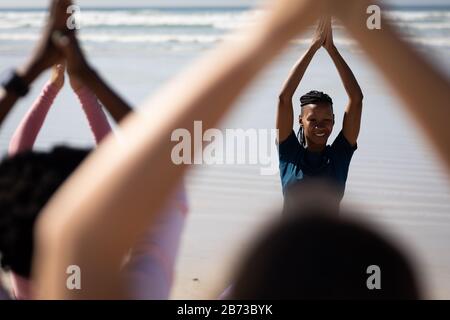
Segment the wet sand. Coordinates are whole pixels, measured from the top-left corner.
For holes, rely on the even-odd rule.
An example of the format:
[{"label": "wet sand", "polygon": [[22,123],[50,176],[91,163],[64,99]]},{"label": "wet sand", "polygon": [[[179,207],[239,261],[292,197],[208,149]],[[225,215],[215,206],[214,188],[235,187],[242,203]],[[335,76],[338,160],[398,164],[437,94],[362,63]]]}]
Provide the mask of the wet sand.
[{"label": "wet sand", "polygon": [[[429,298],[450,298],[450,180],[430,146],[401,107],[400,103],[359,51],[343,50],[343,54],[359,80],[365,96],[361,134],[350,169],[344,204],[356,210],[359,217],[372,221],[383,231],[397,240],[416,258]],[[262,176],[258,166],[242,165],[198,166],[188,175],[187,182],[190,206],[190,216],[183,236],[172,297],[189,299],[214,298],[230,281],[233,270],[249,240],[267,221],[276,216],[282,202],[281,188],[278,175]],[[172,52],[105,54],[101,51],[90,52],[91,59],[104,76],[131,102],[137,105],[202,52]],[[298,45],[293,47],[275,62],[240,100],[237,106],[222,124],[221,128],[273,128],[278,90],[296,59],[304,52],[305,48]],[[93,146],[93,140],[74,95],[67,85],[58,97],[38,138],[36,148],[47,148],[52,145],[68,142],[76,146]],[[340,131],[346,96],[337,73],[323,49],[313,61],[297,95],[312,89],[322,90],[330,94],[334,101],[336,116],[336,126],[332,138]],[[46,79],[45,74],[38,81],[30,95],[20,102],[6,121],[0,133],[0,151],[4,154],[11,134]],[[19,64],[25,60],[24,55],[2,55],[0,69]],[[449,73],[450,65],[444,53],[437,53],[436,58]]]}]

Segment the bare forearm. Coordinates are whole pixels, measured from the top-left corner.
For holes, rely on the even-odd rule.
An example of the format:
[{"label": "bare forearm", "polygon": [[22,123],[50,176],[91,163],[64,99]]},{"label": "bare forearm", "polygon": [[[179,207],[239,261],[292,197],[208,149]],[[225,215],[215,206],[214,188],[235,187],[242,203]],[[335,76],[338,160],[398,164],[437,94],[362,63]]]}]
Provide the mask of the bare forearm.
[{"label": "bare forearm", "polygon": [[110,88],[110,87],[96,71],[90,68],[88,68],[83,74],[83,81],[88,88],[93,92],[103,105],[108,111],[117,123],[120,123],[132,109],[115,91]]},{"label": "bare forearm", "polygon": [[[7,92],[0,88],[0,127],[3,122],[13,107],[20,97],[12,92]],[[25,84],[29,86],[39,75],[43,71],[38,69],[34,66],[32,62],[29,62],[23,67],[17,70],[17,74],[22,78]]]},{"label": "bare forearm", "polygon": [[338,50],[334,45],[332,48],[327,50],[334,63],[339,74],[345,89],[350,100],[357,102],[363,100],[363,94],[361,89],[352,71]]},{"label": "bare forearm", "polygon": [[281,91],[280,95],[280,99],[285,100],[291,100],[301,81],[313,57],[319,48],[315,46],[311,46],[308,50],[297,62],[291,71]]},{"label": "bare forearm", "polygon": [[1,90],[0,95],[0,126],[14,105],[17,101],[19,97],[17,95]]},{"label": "bare forearm", "polygon": [[[340,12],[340,18],[350,32],[359,42],[370,58],[383,72],[387,80],[394,88],[403,100],[405,105],[425,131],[432,142],[437,148],[449,168],[450,166],[450,130],[447,123],[450,116],[450,85],[448,79],[427,61],[410,45],[404,41],[386,21],[382,19],[382,30],[370,30],[365,27],[365,9],[369,5],[369,1],[363,0],[355,10],[360,10],[350,16],[344,12]],[[359,18],[352,20],[351,16]],[[388,48],[388,50],[381,49]]]}]

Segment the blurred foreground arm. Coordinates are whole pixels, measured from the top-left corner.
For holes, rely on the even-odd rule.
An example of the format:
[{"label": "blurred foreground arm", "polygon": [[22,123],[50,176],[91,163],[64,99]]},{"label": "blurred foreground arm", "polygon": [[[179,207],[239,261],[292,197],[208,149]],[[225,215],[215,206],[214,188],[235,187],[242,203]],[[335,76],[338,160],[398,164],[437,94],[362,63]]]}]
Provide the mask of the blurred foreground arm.
[{"label": "blurred foreground arm", "polygon": [[[34,275],[37,281],[38,298],[128,298],[120,271],[122,260],[127,251],[154,221],[157,214],[183,175],[187,167],[174,164],[171,159],[172,148],[175,144],[171,140],[172,131],[185,127],[192,135],[194,120],[202,120],[204,130],[214,127],[231,107],[238,97],[256,76],[288,43],[298,32],[303,30],[316,19],[321,9],[314,1],[298,1],[279,0],[271,1],[272,7],[268,8],[269,16],[245,32],[238,35],[239,39],[227,41],[184,72],[147,102],[147,109],[143,112],[133,113],[120,124],[123,144],[108,136],[105,141],[81,166],[57,193],[47,206],[38,222],[36,260],[34,266]],[[68,290],[66,286],[67,267],[74,264],[82,269],[82,290]],[[100,94],[93,90],[100,99]]]},{"label": "blurred foreground arm", "polygon": [[374,1],[362,0],[352,1],[331,1],[331,8],[352,35],[367,53],[369,57],[383,73],[386,79],[405,103],[404,105],[423,129],[431,142],[436,148],[450,172],[450,127],[447,122],[450,117],[450,81],[444,74],[423,57],[413,46],[401,38],[397,31],[384,18],[384,9],[381,10],[381,30],[369,30],[365,24],[368,17],[366,11],[369,6],[374,4]]}]

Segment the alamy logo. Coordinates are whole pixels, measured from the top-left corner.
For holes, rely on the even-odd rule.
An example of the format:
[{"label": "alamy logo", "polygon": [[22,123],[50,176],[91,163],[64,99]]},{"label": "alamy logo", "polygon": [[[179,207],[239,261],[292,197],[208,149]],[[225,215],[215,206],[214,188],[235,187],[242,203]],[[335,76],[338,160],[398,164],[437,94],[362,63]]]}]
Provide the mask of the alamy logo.
[{"label": "alamy logo", "polygon": [[226,129],[224,134],[221,130],[212,128],[203,132],[202,121],[194,121],[193,138],[189,130],[182,128],[174,130],[171,135],[171,141],[178,142],[173,148],[171,154],[172,162],[177,165],[186,164],[226,165],[241,164],[260,165],[260,175],[275,175],[278,171],[278,158],[275,143],[278,133],[276,129]]},{"label": "alamy logo", "polygon": [[381,288],[381,270],[379,266],[375,265],[372,265],[367,268],[366,272],[367,274],[371,274],[368,278],[366,282],[367,287],[370,291],[375,289],[380,290]]},{"label": "alamy logo", "polygon": [[81,288],[81,270],[79,266],[75,265],[69,265],[66,270],[66,274],[69,274],[66,281],[66,285],[67,289],[72,290],[80,290]]},{"label": "alamy logo", "polygon": [[66,22],[66,25],[69,30],[75,30],[73,29],[79,30],[81,27],[79,20],[80,21],[79,17],[80,17],[81,10],[79,6],[75,5],[69,5],[66,12],[70,15]]},{"label": "alamy logo", "polygon": [[375,29],[380,30],[381,28],[381,10],[379,6],[377,5],[370,5],[369,7],[368,5],[366,12],[367,14],[371,14],[368,18],[366,22],[367,27],[370,31]]}]

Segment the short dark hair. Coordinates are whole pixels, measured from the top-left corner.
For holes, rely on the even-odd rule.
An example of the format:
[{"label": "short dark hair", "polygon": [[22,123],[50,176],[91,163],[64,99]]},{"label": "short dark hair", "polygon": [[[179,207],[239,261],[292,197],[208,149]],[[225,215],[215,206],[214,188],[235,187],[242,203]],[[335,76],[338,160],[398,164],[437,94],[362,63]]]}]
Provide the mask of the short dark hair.
[{"label": "short dark hair", "polygon": [[[369,228],[347,218],[345,219],[322,209],[310,209],[290,215],[291,219],[284,219],[269,232],[263,236],[243,262],[231,295],[231,299],[401,299],[420,299],[420,291],[411,265],[402,252],[389,241]],[[367,274],[367,268],[372,265],[380,266],[381,273],[381,289],[368,290],[367,281],[371,274]]]},{"label": "short dark hair", "polygon": [[320,91],[312,90],[314,91],[310,91],[304,95],[300,98],[301,107],[304,107],[305,105],[312,104],[325,103],[329,103],[332,108],[333,104],[331,97],[325,93]]},{"label": "short dark hair", "polygon": [[0,242],[1,264],[4,269],[12,271],[23,277],[29,278],[31,271],[31,265],[33,250],[33,233],[35,221],[43,207],[60,186],[86,157],[90,150],[61,147],[56,147],[49,152],[26,151],[10,158],[5,158],[0,164]]}]

